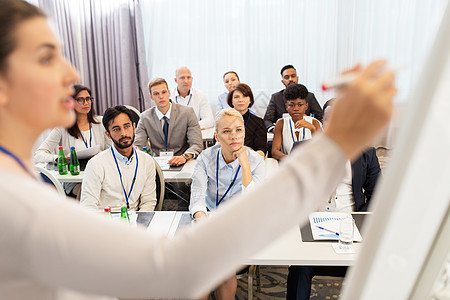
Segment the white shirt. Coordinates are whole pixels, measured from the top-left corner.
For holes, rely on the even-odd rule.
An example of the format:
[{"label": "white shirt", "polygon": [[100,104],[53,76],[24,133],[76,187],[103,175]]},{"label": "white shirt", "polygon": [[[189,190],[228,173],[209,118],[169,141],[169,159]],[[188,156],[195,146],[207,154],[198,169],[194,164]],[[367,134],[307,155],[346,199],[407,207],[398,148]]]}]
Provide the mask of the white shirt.
[{"label": "white shirt", "polygon": [[[132,191],[128,198],[130,210],[135,211],[153,211],[156,205],[156,187],[155,178],[156,174],[154,160],[147,154],[139,150],[134,149],[134,154],[129,158],[122,156],[112,145],[112,147],[98,154],[88,161],[83,177],[82,190],[80,204],[90,209],[103,211],[104,207],[110,206],[113,212],[119,212],[122,206],[127,206],[124,191],[128,194]],[[115,161],[111,149],[113,149],[117,162],[117,166]],[[136,171],[136,179],[133,185],[133,178]],[[118,167],[122,176],[122,182],[119,174]]]},{"label": "white shirt", "polygon": [[348,212],[354,211],[354,204],[352,185],[352,173],[351,162],[347,161],[345,165],[345,175],[341,183],[337,187],[335,192],[330,198],[327,204],[323,210],[325,211]]},{"label": "white shirt", "polygon": [[192,107],[199,121],[200,128],[204,129],[213,127],[214,123],[214,118],[209,102],[204,94],[197,90],[193,88],[191,88],[188,95],[184,98],[180,96],[177,87],[173,91],[171,98],[171,100],[175,103],[181,104],[187,106]]},{"label": "white shirt", "polygon": [[172,108],[172,104],[170,103],[168,104],[170,105],[168,111],[164,114],[157,108],[155,110],[157,116],[161,123],[162,128],[164,128],[164,119],[163,121],[164,116],[169,120],[170,118]]},{"label": "white shirt", "polygon": [[[224,161],[220,145],[216,145],[206,149],[201,153],[197,159],[193,175],[191,187],[191,196],[189,210],[192,215],[198,211],[202,211],[206,213],[208,208],[210,211],[216,208],[216,202],[223,198],[221,204],[227,201],[232,197],[244,190],[249,189],[263,180],[265,176],[265,167],[264,158],[253,150],[249,149],[247,151],[248,160],[250,165],[252,176],[252,180],[246,188],[242,184],[242,171],[239,164],[238,159],[228,164]],[[226,192],[236,175],[236,179],[227,194]],[[219,194],[217,199],[217,180],[219,183]],[[217,171],[217,161],[219,165],[219,169]]]},{"label": "white shirt", "polygon": [[224,203],[214,215],[193,226],[188,226],[170,239],[139,227],[131,227],[119,222],[112,222],[101,215],[90,213],[72,201],[61,201],[55,190],[27,176],[7,171],[0,163],[0,206],[9,208],[0,210],[0,282],[0,296],[5,299],[69,299],[63,293],[73,289],[79,292],[79,299],[89,299],[87,294],[107,295],[125,298],[199,298],[218,285],[237,269],[244,259],[249,257],[298,224],[307,221],[309,213],[317,209],[321,201],[325,201],[342,179],[346,159],[342,151],[331,139],[323,135],[316,137],[287,157],[276,174],[256,188],[241,194],[237,200]]}]

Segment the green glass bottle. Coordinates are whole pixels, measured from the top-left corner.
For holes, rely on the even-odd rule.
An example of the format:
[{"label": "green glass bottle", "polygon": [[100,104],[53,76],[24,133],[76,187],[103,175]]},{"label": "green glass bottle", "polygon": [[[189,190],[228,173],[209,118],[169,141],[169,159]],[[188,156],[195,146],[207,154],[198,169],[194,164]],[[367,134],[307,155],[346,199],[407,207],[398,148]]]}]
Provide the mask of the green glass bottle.
[{"label": "green glass bottle", "polygon": [[121,220],[126,222],[129,223],[130,221],[126,206],[122,206],[121,209]]},{"label": "green glass bottle", "polygon": [[142,150],[143,152],[148,153],[147,148],[148,147],[143,147]]},{"label": "green glass bottle", "polygon": [[108,206],[104,208],[105,213],[108,218],[112,218],[111,207]]},{"label": "green glass bottle", "polygon": [[62,146],[59,146],[59,150],[57,162],[58,162],[58,170],[60,175],[66,175],[68,172],[67,160],[66,159],[63,148]]},{"label": "green glass bottle", "polygon": [[80,164],[76,154],[75,147],[71,147],[70,159],[70,163],[69,167],[71,175],[79,175],[80,173]]}]

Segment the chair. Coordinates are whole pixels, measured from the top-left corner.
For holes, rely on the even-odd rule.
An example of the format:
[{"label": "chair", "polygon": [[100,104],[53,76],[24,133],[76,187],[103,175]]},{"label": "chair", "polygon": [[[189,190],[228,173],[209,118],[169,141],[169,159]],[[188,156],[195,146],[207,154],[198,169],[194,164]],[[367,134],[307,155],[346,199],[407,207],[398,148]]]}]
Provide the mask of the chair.
[{"label": "chair", "polygon": [[162,209],[164,197],[165,190],[165,186],[164,175],[159,165],[153,157],[151,156],[155,164],[156,175],[155,177],[156,185],[156,189],[157,203],[155,209],[155,211],[161,211]]},{"label": "chair", "polygon": [[136,124],[136,127],[140,119],[140,115],[141,115],[140,111],[134,107],[130,105],[124,105],[124,106],[132,111],[132,116],[133,114],[132,121],[132,122]]},{"label": "chair", "polygon": [[45,182],[54,186],[59,194],[65,197],[66,197],[66,194],[62,185],[50,171],[40,166],[35,166],[35,169],[39,172],[41,176],[44,181]]},{"label": "chair", "polygon": [[248,296],[248,300],[252,300],[253,298],[253,280],[255,277],[257,284],[257,292],[261,292],[260,272],[259,267],[258,265],[250,265],[240,272],[236,274],[236,276],[237,280],[238,280],[247,276],[248,282],[247,286]]}]

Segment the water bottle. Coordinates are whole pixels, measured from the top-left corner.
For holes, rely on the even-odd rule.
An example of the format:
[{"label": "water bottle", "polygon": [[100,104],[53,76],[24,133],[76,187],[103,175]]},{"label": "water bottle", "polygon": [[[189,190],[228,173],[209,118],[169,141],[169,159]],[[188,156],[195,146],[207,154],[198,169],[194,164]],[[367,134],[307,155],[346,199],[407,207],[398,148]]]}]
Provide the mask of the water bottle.
[{"label": "water bottle", "polygon": [[147,148],[148,147],[143,147],[142,150],[143,152],[148,153]]},{"label": "water bottle", "polygon": [[71,147],[70,160],[70,165],[69,167],[71,175],[79,175],[80,173],[80,164],[76,154],[75,147]]},{"label": "water bottle", "polygon": [[121,220],[127,223],[130,223],[129,214],[128,216],[127,208],[126,206],[122,206],[121,209]]},{"label": "water bottle", "polygon": [[107,206],[104,208],[104,211],[106,215],[108,218],[112,218],[111,207]]},{"label": "water bottle", "polygon": [[58,171],[60,175],[65,175],[68,173],[68,169],[67,162],[62,146],[59,146],[59,150],[57,162],[58,162]]}]

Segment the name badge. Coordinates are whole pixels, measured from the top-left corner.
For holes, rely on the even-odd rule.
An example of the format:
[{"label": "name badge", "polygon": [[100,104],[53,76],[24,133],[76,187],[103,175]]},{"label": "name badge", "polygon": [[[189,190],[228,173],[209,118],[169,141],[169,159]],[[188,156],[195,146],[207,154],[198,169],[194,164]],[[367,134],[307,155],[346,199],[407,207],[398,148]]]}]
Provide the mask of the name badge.
[{"label": "name badge", "polygon": [[166,149],[164,150],[165,151],[161,150],[159,156],[162,157],[170,157],[174,156],[174,150],[172,149]]}]

